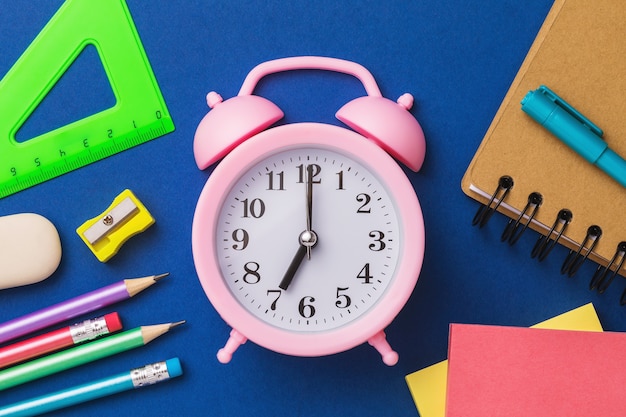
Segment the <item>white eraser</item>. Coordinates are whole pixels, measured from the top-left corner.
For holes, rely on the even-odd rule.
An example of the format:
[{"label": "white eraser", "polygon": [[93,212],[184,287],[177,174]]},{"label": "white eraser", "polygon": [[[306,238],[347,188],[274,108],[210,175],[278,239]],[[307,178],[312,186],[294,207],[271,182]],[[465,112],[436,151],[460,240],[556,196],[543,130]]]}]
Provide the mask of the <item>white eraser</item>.
[{"label": "white eraser", "polygon": [[0,289],[16,287],[39,282],[49,277],[57,268],[61,259],[61,245],[59,236],[56,228],[49,220],[40,215],[32,213],[21,213],[0,217]]}]

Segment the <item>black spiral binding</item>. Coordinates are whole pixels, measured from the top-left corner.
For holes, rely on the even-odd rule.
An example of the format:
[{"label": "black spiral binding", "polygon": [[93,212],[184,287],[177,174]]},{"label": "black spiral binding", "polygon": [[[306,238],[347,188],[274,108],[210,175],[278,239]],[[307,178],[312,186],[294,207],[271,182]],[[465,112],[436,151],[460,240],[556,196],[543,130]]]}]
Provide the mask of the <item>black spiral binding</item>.
[{"label": "black spiral binding", "polygon": [[[603,293],[609,286],[622,267],[626,259],[626,242],[622,241],[617,246],[616,252],[606,267],[599,265],[594,274],[589,284],[590,290],[597,289],[599,293]],[[617,265],[615,269],[611,272],[612,265]],[[622,299],[625,298],[623,294]]]},{"label": "black spiral binding", "polygon": [[[541,194],[533,191],[528,197],[528,201],[523,211],[521,212],[516,220],[510,219],[505,228],[501,236],[501,241],[507,241],[511,245],[515,244],[532,221],[543,201],[543,198]],[[521,221],[525,215],[529,216],[527,222],[521,227]]]},{"label": "black spiral binding", "polygon": [[[598,266],[590,282],[590,290],[597,289],[599,293],[603,293],[610,285],[613,280],[622,268],[626,260],[626,242],[622,241],[617,246],[616,252],[606,267]],[[620,298],[620,305],[626,305],[626,290],[624,290]],[[615,269],[611,272],[612,265],[616,265]]]},{"label": "black spiral binding", "polygon": [[[533,191],[528,197],[528,202],[523,210],[516,219],[510,219],[505,227],[501,236],[501,241],[507,241],[511,246],[516,243],[535,217],[543,201],[542,194]],[[543,261],[560,240],[573,218],[572,212],[565,208],[560,210],[549,232],[545,235],[541,234],[531,250],[531,257]],[[567,274],[570,278],[576,273],[596,247],[602,235],[602,228],[597,225],[593,225],[588,228],[587,233],[582,243],[574,250],[570,250],[561,267],[561,274]],[[598,265],[589,285],[590,290],[596,290],[600,293],[605,292],[615,278],[620,272],[626,263],[626,241],[622,241],[617,246],[615,254],[606,266]],[[514,182],[512,177],[506,175],[499,178],[497,187],[492,195],[488,204],[480,206],[472,221],[472,225],[483,227],[505,199],[513,186]],[[620,305],[626,305],[626,290],[624,290],[620,299]],[[528,218],[525,222],[524,217]]]},{"label": "black spiral binding", "polygon": [[[478,225],[480,229],[486,224],[492,215],[497,209],[501,203],[507,196],[514,183],[511,177],[507,175],[500,177],[497,187],[487,205],[481,205],[475,215],[472,222],[472,226]],[[497,199],[496,203],[492,208],[492,204]]]},{"label": "black spiral binding", "polygon": [[[570,210],[566,209],[559,210],[559,212],[549,232],[545,235],[540,236],[531,251],[531,257],[533,258],[537,257],[540,262],[544,260],[557,243],[565,231],[571,221],[573,216]],[[556,233],[556,237],[553,241],[551,238],[554,233]]]},{"label": "black spiral binding", "polygon": [[[574,275],[590,254],[594,249],[598,242],[602,234],[602,230],[598,225],[593,225],[588,228],[584,241],[579,246],[577,251],[575,253],[572,249],[567,256],[561,268],[561,274],[566,274],[570,277]],[[588,243],[591,245],[587,247]],[[584,251],[585,247],[587,251]]]}]

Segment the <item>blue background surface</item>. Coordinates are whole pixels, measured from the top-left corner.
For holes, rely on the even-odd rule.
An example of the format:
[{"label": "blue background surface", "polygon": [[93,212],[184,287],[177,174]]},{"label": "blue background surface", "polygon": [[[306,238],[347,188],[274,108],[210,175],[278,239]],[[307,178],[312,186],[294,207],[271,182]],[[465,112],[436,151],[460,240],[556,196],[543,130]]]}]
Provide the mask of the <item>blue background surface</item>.
[{"label": "blue background surface", "polygon": [[[126,278],[169,272],[171,276],[135,298],[100,312],[119,311],[127,328],[186,319],[188,324],[142,348],[0,393],[2,405],[124,371],[133,367],[178,356],[184,365],[184,376],[168,383],[63,410],[56,415],[118,415],[305,416],[414,416],[418,415],[403,376],[446,358],[448,325],[452,322],[501,324],[527,326],[592,301],[606,330],[626,331],[625,311],[617,303],[623,287],[622,279],[601,296],[586,289],[595,267],[587,262],[573,279],[560,276],[559,267],[568,251],[558,246],[542,264],[528,256],[537,236],[527,231],[513,248],[499,242],[506,219],[498,214],[481,231],[470,225],[478,204],[461,193],[460,180],[550,7],[550,0],[418,1],[294,1],[175,2],[127,0],[131,12],[176,127],[175,132],[0,200],[0,215],[34,211],[50,219],[58,228],[64,249],[60,268],[47,281],[27,287],[0,291],[0,322]],[[421,173],[406,171],[419,197],[426,222],[426,254],[422,273],[411,299],[387,330],[388,340],[401,356],[396,367],[386,367],[373,349],[365,344],[343,353],[321,358],[295,358],[274,353],[249,342],[240,348],[229,365],[218,364],[215,355],[230,331],[206,299],[196,276],[191,253],[191,226],[196,200],[211,170],[198,171],[193,158],[192,141],[196,126],[207,111],[205,94],[214,89],[225,98],[236,95],[248,71],[265,60],[294,55],[324,55],[356,61],[371,71],[385,96],[394,100],[406,91],[417,99],[412,112],[422,124],[427,140],[427,157]],[[340,124],[333,115],[342,104],[365,93],[356,79],[340,74],[306,71],[285,73],[264,79],[255,92],[276,102],[287,114],[282,122],[311,121]],[[88,52],[79,59],[19,133],[24,139],[110,106],[114,100],[98,60]],[[157,220],[155,226],[130,240],[111,261],[101,265],[74,232],[81,223],[100,214],[124,188],[131,188]],[[58,1],[3,2],[0,8],[0,76],[4,75],[62,3]]]}]

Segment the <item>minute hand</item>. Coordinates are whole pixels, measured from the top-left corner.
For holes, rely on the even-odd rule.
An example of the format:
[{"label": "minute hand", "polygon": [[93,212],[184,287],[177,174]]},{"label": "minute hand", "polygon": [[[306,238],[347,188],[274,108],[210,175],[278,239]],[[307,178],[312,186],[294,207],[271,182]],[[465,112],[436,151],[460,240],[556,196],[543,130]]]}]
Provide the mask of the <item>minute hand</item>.
[{"label": "minute hand", "polygon": [[[307,199],[306,224],[306,231],[312,234],[312,217],[313,195],[313,165],[308,165],[307,168],[306,201]],[[306,244],[306,250],[308,259],[311,260],[311,250],[312,246]]]}]

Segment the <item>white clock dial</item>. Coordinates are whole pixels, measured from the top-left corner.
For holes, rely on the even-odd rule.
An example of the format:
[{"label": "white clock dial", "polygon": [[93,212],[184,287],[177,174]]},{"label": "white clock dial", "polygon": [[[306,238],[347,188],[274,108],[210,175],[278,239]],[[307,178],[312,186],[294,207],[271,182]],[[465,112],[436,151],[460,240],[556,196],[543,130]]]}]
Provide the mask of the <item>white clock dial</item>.
[{"label": "white clock dial", "polygon": [[[246,310],[264,322],[282,329],[300,332],[327,331],[357,320],[376,304],[393,281],[401,250],[403,236],[395,204],[378,177],[363,164],[342,152],[325,147],[312,147],[284,149],[265,157],[250,168],[242,167],[243,173],[230,189],[222,203],[216,226],[216,255],[222,275],[233,295]],[[284,290],[280,285],[294,257],[302,259],[292,280]],[[307,173],[310,165],[312,174],[312,209],[309,217],[307,210]],[[301,235],[313,245],[309,231],[318,238],[311,250],[301,249]]]}]

